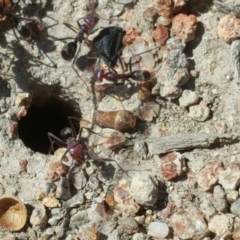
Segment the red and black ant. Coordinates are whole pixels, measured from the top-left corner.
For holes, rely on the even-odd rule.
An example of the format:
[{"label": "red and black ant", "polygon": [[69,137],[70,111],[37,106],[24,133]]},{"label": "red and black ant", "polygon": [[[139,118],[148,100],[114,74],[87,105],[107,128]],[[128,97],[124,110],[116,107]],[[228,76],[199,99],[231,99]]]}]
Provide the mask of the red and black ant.
[{"label": "red and black ant", "polygon": [[[61,130],[60,134],[62,139],[59,138],[52,134],[53,133],[48,132],[48,135],[51,145],[49,153],[54,151],[53,145],[56,143],[57,144],[61,147],[67,147],[67,149],[64,153],[61,158],[61,163],[62,163],[68,152],[74,161],[71,165],[74,164],[73,167],[81,168],[81,167],[85,162],[85,156],[89,153],[89,149],[88,145],[87,140],[81,137],[82,133],[82,130],[85,129],[89,131],[102,137],[105,137],[95,132],[94,132],[88,128],[84,127],[81,127],[78,136],[74,126],[72,120],[78,120],[79,122],[79,118],[75,117],[68,117],[69,122],[71,127],[66,127]],[[106,160],[107,161],[114,161],[123,172],[125,172],[122,168],[115,160],[109,159],[104,159],[100,158],[92,151],[91,157],[93,153],[95,160],[100,161]]]},{"label": "red and black ant", "polygon": [[[99,17],[95,15],[91,14],[87,14],[86,16],[77,20],[78,28],[79,26],[79,31],[77,35],[74,40],[74,41],[67,43],[62,49],[61,54],[63,59],[68,60],[72,60],[74,57],[76,53],[77,48],[77,44],[79,41],[80,45],[85,38],[85,35],[89,33],[89,32],[97,23],[99,19]],[[85,23],[84,24],[80,24],[80,22],[79,22],[82,18]],[[64,24],[69,27],[70,27],[70,25],[66,23]],[[65,39],[61,39],[61,40],[68,39],[70,38],[63,38]],[[75,59],[73,63],[74,65],[75,61]]]},{"label": "red and black ant", "polygon": [[51,143],[51,147],[49,152],[54,151],[53,147],[54,143],[55,143],[62,147],[67,147],[67,149],[61,158],[61,162],[65,157],[68,152],[72,158],[78,165],[82,165],[85,161],[85,156],[88,152],[87,142],[82,138],[81,139],[81,135],[83,127],[82,127],[78,136],[74,126],[72,120],[79,120],[79,118],[73,117],[68,117],[69,122],[71,127],[66,127],[61,130],[60,134],[62,139],[59,138],[52,134],[52,133],[48,132],[48,136]]},{"label": "red and black ant", "polygon": [[10,4],[6,4],[5,1],[1,1],[0,6],[0,14],[2,17],[2,21],[6,19],[6,23],[4,27],[4,32],[3,30],[2,35],[5,33],[9,22],[10,21],[12,28],[13,26],[13,31],[16,38],[18,41],[17,33],[16,35],[15,28],[16,28],[22,38],[27,39],[29,39],[32,35],[32,29],[30,25],[30,24],[35,27],[37,27],[40,23],[41,22],[34,18],[23,17],[17,16],[16,15],[12,13],[12,11],[16,6],[19,2],[19,0],[18,0],[11,9],[10,8],[9,10]]}]

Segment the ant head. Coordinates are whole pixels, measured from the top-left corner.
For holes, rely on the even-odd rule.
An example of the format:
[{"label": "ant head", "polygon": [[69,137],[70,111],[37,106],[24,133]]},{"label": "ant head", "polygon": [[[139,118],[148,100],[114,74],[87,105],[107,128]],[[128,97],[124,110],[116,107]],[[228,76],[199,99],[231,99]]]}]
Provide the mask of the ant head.
[{"label": "ant head", "polygon": [[18,31],[22,38],[26,39],[30,39],[32,35],[32,30],[30,26],[26,23],[23,21],[22,21],[18,23],[17,28]]},{"label": "ant head", "polygon": [[77,44],[75,42],[71,42],[67,44],[63,47],[63,48],[61,52],[62,58],[66,60],[71,60],[75,55],[77,48]]},{"label": "ant head", "polygon": [[73,137],[73,132],[71,128],[67,127],[65,128],[63,128],[60,133],[60,134],[62,138],[62,139],[67,140],[69,138]]}]

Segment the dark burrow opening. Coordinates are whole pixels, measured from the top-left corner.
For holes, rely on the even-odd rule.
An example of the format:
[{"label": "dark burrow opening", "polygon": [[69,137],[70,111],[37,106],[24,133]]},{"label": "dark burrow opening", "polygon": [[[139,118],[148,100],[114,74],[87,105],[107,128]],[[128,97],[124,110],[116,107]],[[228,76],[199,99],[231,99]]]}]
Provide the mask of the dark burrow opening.
[{"label": "dark burrow opening", "polygon": [[[70,127],[68,119],[69,116],[81,117],[79,111],[76,111],[76,103],[64,100],[57,95],[53,96],[46,96],[48,94],[42,94],[46,97],[42,96],[33,97],[30,102],[26,116],[21,118],[18,123],[18,130],[19,138],[24,142],[25,146],[29,148],[35,152],[39,152],[44,154],[48,154],[50,147],[50,141],[48,137],[48,132],[53,133],[56,137],[60,138],[60,131],[65,127]],[[79,131],[79,123],[76,121],[74,125],[77,132]],[[60,147],[56,144],[54,144],[54,150],[55,150]]]}]

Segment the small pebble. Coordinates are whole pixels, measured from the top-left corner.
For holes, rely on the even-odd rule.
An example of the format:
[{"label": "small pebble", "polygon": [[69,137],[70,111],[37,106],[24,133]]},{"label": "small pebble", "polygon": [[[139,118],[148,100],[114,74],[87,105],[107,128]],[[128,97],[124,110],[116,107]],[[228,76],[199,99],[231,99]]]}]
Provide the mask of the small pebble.
[{"label": "small pebble", "polygon": [[231,209],[230,207],[231,213],[232,213],[236,216],[240,217],[240,198],[231,204]]},{"label": "small pebble", "polygon": [[199,98],[199,96],[193,91],[189,90],[185,90],[182,92],[182,96],[179,99],[179,105],[182,107],[187,107],[193,105],[198,102]]},{"label": "small pebble", "polygon": [[232,236],[233,240],[239,240],[240,238],[240,227],[236,227],[238,228],[235,228]]},{"label": "small pebble", "polygon": [[171,33],[176,36],[180,39],[186,42],[195,39],[195,32],[197,28],[197,17],[194,15],[188,15],[180,13],[174,17],[173,16],[172,22]]},{"label": "small pebble", "polygon": [[58,199],[57,199],[53,196],[50,195],[46,197],[42,200],[42,202],[46,207],[51,208],[59,207],[60,205],[60,203]]},{"label": "small pebble", "polygon": [[65,177],[60,176],[60,179],[57,186],[56,193],[56,198],[63,199],[61,200],[66,200],[70,198],[71,198],[71,193],[69,180],[64,176]]},{"label": "small pebble", "polygon": [[197,211],[196,209],[187,209],[187,212],[183,211],[175,213],[173,215],[171,219],[172,223],[172,225],[175,235],[182,239],[194,239],[195,236],[198,236],[198,239],[200,239],[208,233],[208,230],[207,225],[202,214]]},{"label": "small pebble", "polygon": [[71,208],[76,206],[79,205],[83,204],[84,200],[84,197],[82,191],[79,191],[78,193],[68,200],[63,204],[63,207],[67,209],[67,208]]},{"label": "small pebble", "polygon": [[55,216],[53,217],[48,219],[48,224],[50,224],[52,226],[56,226],[62,217],[60,216]]},{"label": "small pebble", "polygon": [[166,223],[160,222],[153,222],[149,224],[148,229],[148,235],[154,237],[152,238],[156,238],[160,240],[166,238],[169,233],[169,229]]},{"label": "small pebble", "polygon": [[75,215],[78,211],[76,208],[72,208],[74,209],[71,209],[69,213],[71,217],[72,216]]},{"label": "small pebble", "polygon": [[221,239],[226,239],[226,238],[231,236],[232,229],[233,227],[234,219],[234,215],[230,214],[223,214],[221,215],[217,215],[213,216],[213,217],[210,221],[208,225],[210,231],[211,231],[217,235],[219,237],[221,237]]},{"label": "small pebble", "polygon": [[84,194],[84,196],[87,197],[85,198],[89,200],[92,199],[93,195],[93,194],[94,193],[89,191]]},{"label": "small pebble", "polygon": [[233,190],[229,192],[229,194],[228,192],[226,197],[227,199],[230,204],[234,202],[238,199],[239,195],[238,191],[235,191]]},{"label": "small pebble", "polygon": [[143,233],[136,233],[132,236],[132,240],[146,240],[147,238],[147,236]]},{"label": "small pebble", "polygon": [[232,170],[231,168],[227,168],[226,170],[222,171],[219,175],[219,182],[225,190],[225,191],[229,191],[234,190],[239,186],[240,180],[240,171],[236,170]]},{"label": "small pebble", "polygon": [[157,179],[146,174],[138,174],[138,173],[133,176],[129,191],[130,194],[137,203],[142,205],[149,206],[153,206],[156,202],[158,198],[158,183]]},{"label": "small pebble", "polygon": [[160,167],[162,175],[165,180],[169,180],[175,178],[175,177],[183,175],[184,171],[185,173],[187,169],[186,165],[186,161],[185,159],[180,153],[176,152],[170,152],[172,153],[168,153],[160,157]]},{"label": "small pebble", "polygon": [[216,212],[216,210],[213,205],[211,201],[208,199],[204,199],[200,205],[200,209],[203,214],[204,214],[207,219],[208,219],[213,216]]},{"label": "small pebble", "polygon": [[59,208],[53,208],[52,207],[51,212],[52,215],[59,214],[61,213],[61,209]]},{"label": "small pebble", "polygon": [[212,162],[208,162],[200,171],[197,176],[198,185],[201,190],[206,191],[210,190],[213,186],[217,183],[219,175],[220,172],[223,171],[223,167],[221,163],[216,161],[210,161]]},{"label": "small pebble", "polygon": [[230,13],[221,18],[218,25],[218,34],[220,38],[229,43],[230,42],[239,38],[240,38],[240,19],[235,15],[236,14]]},{"label": "small pebble", "polygon": [[153,223],[153,219],[154,220],[152,215],[147,215],[145,219],[144,225],[145,224],[147,227],[152,221]]},{"label": "small pebble", "polygon": [[129,217],[124,217],[122,218],[118,221],[118,222],[120,229],[121,232],[128,234],[132,234],[137,232],[138,230],[138,226],[137,222],[133,219]]},{"label": "small pebble", "polygon": [[126,214],[131,215],[136,213],[139,211],[140,207],[133,199],[130,195],[129,192],[130,185],[128,181],[124,179],[121,179],[117,185],[115,187],[113,191],[114,195],[115,205],[114,207],[120,211],[123,212],[128,213]]},{"label": "small pebble", "polygon": [[30,223],[34,226],[39,226],[40,228],[44,228],[46,226],[47,222],[47,216],[45,207],[42,205],[39,206],[35,208],[34,209],[31,215],[30,219]]},{"label": "small pebble", "polygon": [[142,216],[138,216],[134,218],[139,225],[143,225],[145,222],[145,217],[143,214]]},{"label": "small pebble", "polygon": [[226,194],[223,189],[220,185],[216,185],[214,188],[213,193],[213,200],[214,198],[213,204],[215,208],[218,212],[226,212],[227,208],[228,208],[228,204],[225,196]]},{"label": "small pebble", "polygon": [[189,109],[189,117],[190,117],[197,121],[201,122],[205,121],[209,118],[210,114],[210,112],[211,112],[209,107],[205,103],[201,103],[200,105],[195,106],[191,106]]},{"label": "small pebble", "polygon": [[51,228],[47,228],[45,232],[47,236],[48,235],[53,235],[54,234],[54,230]]}]

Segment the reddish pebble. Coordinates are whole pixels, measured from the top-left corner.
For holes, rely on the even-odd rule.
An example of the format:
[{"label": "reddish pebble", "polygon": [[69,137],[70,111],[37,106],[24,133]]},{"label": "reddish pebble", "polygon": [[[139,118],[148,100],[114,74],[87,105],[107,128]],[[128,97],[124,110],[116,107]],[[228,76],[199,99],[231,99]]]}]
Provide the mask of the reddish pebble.
[{"label": "reddish pebble", "polygon": [[240,19],[236,17],[237,16],[233,14],[229,14],[220,19],[218,26],[218,34],[220,38],[227,42],[231,42],[239,38],[240,38]]},{"label": "reddish pebble", "polygon": [[180,153],[176,152],[170,152],[172,153],[168,153],[160,157],[161,161],[160,163],[161,167],[161,171],[163,176],[165,180],[169,180],[182,175],[186,170],[186,166],[185,159]]},{"label": "reddish pebble", "polygon": [[198,185],[201,190],[206,191],[210,189],[217,183],[219,174],[223,169],[222,164],[218,162],[214,161],[207,163],[200,171],[198,175]]},{"label": "reddish pebble", "polygon": [[195,32],[197,28],[197,19],[195,15],[177,14],[172,20],[172,24],[171,33],[179,38],[185,42],[193,40],[195,37]]},{"label": "reddish pebble", "polygon": [[160,24],[158,24],[156,29],[153,32],[153,37],[157,43],[164,44],[168,38],[169,36],[168,29],[164,26]]},{"label": "reddish pebble", "polygon": [[26,172],[27,170],[28,161],[26,160],[20,160],[19,163],[20,168],[20,172]]}]

